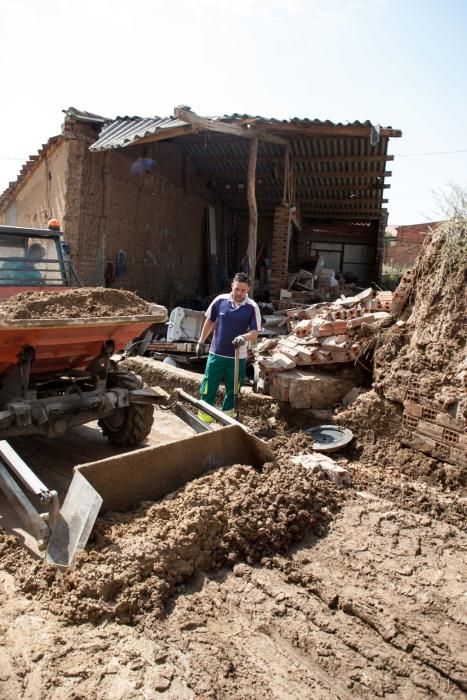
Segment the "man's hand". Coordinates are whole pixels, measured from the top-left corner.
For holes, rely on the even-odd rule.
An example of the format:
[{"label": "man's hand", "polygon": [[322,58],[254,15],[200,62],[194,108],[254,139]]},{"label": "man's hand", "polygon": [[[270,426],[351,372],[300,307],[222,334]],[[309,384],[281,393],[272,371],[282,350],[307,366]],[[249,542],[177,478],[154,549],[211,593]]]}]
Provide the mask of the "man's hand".
[{"label": "man's hand", "polygon": [[196,357],[201,358],[204,353],[204,344],[200,342],[198,342],[196,346]]},{"label": "man's hand", "polygon": [[234,347],[238,348],[246,344],[246,339],[244,335],[240,335],[236,337],[235,337],[232,343],[234,346]]}]

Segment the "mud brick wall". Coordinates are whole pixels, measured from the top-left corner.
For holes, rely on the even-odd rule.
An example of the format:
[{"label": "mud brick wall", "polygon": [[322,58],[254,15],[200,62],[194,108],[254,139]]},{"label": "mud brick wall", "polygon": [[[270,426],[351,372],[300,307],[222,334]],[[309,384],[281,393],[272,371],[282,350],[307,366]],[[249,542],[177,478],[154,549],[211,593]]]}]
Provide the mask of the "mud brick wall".
[{"label": "mud brick wall", "polygon": [[152,144],[151,156],[156,162],[154,172],[135,176],[130,173],[131,164],[142,154],[138,147],[94,154],[89,151],[90,138],[78,135],[70,144],[67,183],[67,204],[64,225],[66,237],[73,245],[73,262],[84,284],[103,285],[106,266],[110,262],[115,265],[117,253],[124,250],[127,257],[126,273],[113,284],[134,291],[146,299],[165,304],[171,307],[187,296],[198,294],[204,295],[207,290],[205,213],[207,205],[214,204],[212,193],[207,189],[203,180],[194,174],[191,163],[177,144]]},{"label": "mud brick wall", "polygon": [[278,206],[275,210],[273,228],[273,232],[271,262],[270,295],[270,299],[278,299],[280,295],[280,290],[284,287],[288,268],[289,251],[291,224],[290,213],[288,206]]},{"label": "mud brick wall", "polygon": [[[0,223],[33,228],[45,228],[49,219],[53,217],[62,220],[65,203],[65,193],[64,182],[68,150],[66,141],[61,136],[50,138],[40,151],[40,155],[30,156],[29,161],[22,167],[23,180],[17,187],[13,186],[10,194],[3,199],[0,212]],[[10,208],[10,217],[7,213]]]},{"label": "mud brick wall", "polygon": [[436,226],[438,222],[427,223],[403,226],[398,226],[395,239],[386,241],[385,245],[384,260],[385,264],[397,265],[403,267],[410,267],[414,264],[423,243],[430,230]]}]

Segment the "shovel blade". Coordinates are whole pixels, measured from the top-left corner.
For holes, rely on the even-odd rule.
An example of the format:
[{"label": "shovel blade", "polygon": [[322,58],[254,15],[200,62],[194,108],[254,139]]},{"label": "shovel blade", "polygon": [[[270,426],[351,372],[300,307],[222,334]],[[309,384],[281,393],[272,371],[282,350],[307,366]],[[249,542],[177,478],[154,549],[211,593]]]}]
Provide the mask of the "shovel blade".
[{"label": "shovel blade", "polygon": [[58,520],[51,534],[45,559],[50,563],[63,568],[70,566],[77,551],[85,548],[103,501],[102,497],[90,483],[79,471],[75,470],[71,484],[61,509]]}]

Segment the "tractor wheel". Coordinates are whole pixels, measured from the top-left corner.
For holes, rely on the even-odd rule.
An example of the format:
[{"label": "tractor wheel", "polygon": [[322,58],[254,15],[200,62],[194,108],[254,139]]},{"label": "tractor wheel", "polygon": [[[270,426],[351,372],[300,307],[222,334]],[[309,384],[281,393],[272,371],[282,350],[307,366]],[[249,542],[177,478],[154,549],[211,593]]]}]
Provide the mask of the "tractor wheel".
[{"label": "tractor wheel", "polygon": [[[152,429],[154,409],[153,404],[139,404],[133,403],[126,407],[117,409],[113,414],[99,420],[98,424],[101,428],[103,433],[113,445],[124,447],[133,447],[139,445],[147,436]],[[107,384],[108,388],[118,387],[131,390],[143,388],[143,383],[141,378],[131,372],[123,371],[110,372]]]}]

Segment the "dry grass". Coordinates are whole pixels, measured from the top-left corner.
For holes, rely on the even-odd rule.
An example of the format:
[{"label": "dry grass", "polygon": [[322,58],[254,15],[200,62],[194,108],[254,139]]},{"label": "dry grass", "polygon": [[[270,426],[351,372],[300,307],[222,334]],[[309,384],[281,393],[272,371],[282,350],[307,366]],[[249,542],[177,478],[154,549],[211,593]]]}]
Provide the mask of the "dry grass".
[{"label": "dry grass", "polygon": [[[424,292],[429,296],[426,300],[427,305],[432,304],[447,284],[450,289],[464,289],[467,270],[467,212],[462,215],[458,213],[453,217],[437,226],[431,236],[426,238],[414,269],[414,284],[416,288],[418,280],[424,279]],[[453,302],[455,304],[460,300],[460,295],[454,295]]]}]

